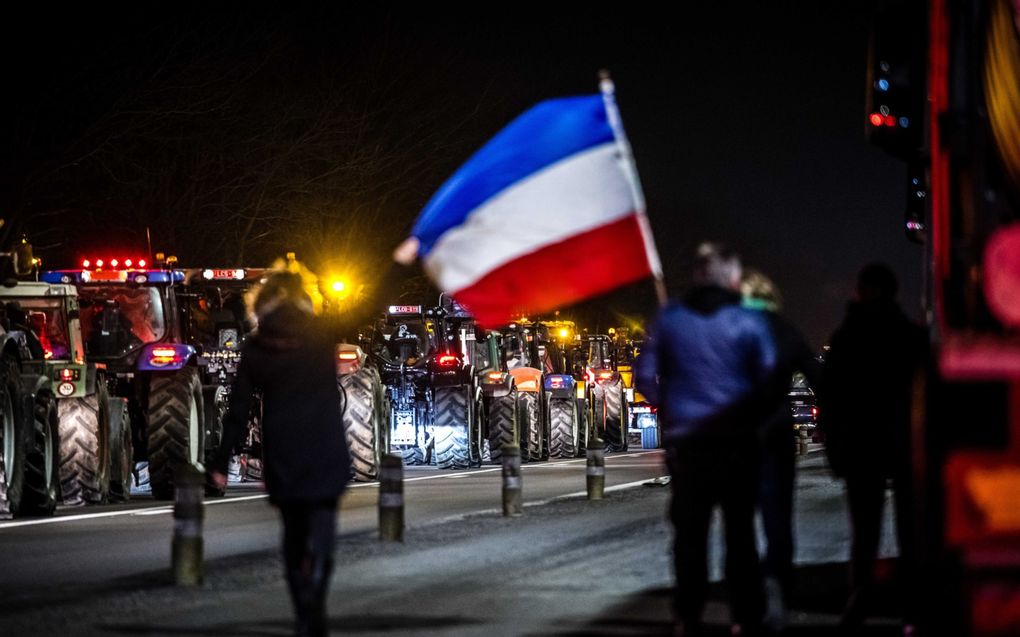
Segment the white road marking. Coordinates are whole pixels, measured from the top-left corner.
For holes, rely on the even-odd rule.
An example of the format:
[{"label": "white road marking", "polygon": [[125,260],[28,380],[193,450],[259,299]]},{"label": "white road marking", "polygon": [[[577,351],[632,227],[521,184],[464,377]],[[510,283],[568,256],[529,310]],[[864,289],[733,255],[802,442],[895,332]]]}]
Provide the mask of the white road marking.
[{"label": "white road marking", "polygon": [[[13,528],[73,522],[77,521],[128,516],[148,516],[172,513],[172,508],[165,505],[156,505],[136,509],[79,514],[38,519],[0,522],[0,531]],[[427,475],[404,479],[404,483],[449,478],[458,478],[485,473],[502,472],[501,466],[492,468],[471,470],[455,473],[446,473]],[[229,504],[248,501],[267,499],[269,494],[262,493],[255,495],[225,498],[205,501],[205,505]],[[551,463],[521,465],[522,469],[567,466],[586,462],[585,457]],[[612,455],[607,455],[605,459],[607,463],[619,458],[634,457],[660,452],[654,450]],[[524,506],[535,506],[561,499],[582,496],[586,492],[576,492],[536,502],[527,502]],[[606,487],[605,492],[615,491],[643,484],[647,479],[638,482]],[[349,488],[364,488],[371,487],[378,488],[378,482],[351,484]]]}]

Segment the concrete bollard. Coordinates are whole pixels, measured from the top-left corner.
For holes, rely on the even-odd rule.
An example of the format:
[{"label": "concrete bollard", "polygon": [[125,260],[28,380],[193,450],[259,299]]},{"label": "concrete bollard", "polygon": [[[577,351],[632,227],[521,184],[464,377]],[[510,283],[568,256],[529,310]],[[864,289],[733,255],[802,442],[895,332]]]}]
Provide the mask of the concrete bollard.
[{"label": "concrete bollard", "polygon": [[403,542],[404,520],[403,469],[403,460],[399,455],[393,454],[383,455],[379,475],[380,484],[379,491],[379,541]]},{"label": "concrete bollard", "polygon": [[599,500],[603,499],[604,492],[605,476],[604,451],[601,444],[594,446],[589,446],[587,450],[586,475],[587,496],[588,500]]},{"label": "concrete bollard", "polygon": [[804,429],[798,429],[796,443],[798,455],[804,455],[808,453],[808,432]]},{"label": "concrete bollard", "polygon": [[503,513],[504,517],[517,517],[523,515],[521,464],[521,451],[519,445],[508,445],[502,447],[502,493]]},{"label": "concrete bollard", "polygon": [[204,575],[203,555],[204,551],[203,532],[204,507],[203,502],[205,479],[203,472],[189,464],[179,468],[175,478],[174,529],[172,543],[172,566],[175,584],[179,586],[198,586],[202,584]]}]

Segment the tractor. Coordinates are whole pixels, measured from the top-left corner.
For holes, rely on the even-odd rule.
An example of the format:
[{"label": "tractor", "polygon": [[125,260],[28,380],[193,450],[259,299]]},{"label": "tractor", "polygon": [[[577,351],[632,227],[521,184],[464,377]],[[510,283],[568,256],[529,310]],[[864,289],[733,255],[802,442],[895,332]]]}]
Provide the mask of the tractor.
[{"label": "tractor", "polygon": [[158,255],[156,267],[150,267],[145,259],[100,259],[83,261],[80,269],[45,272],[42,277],[45,282],[71,284],[78,289],[80,319],[87,359],[105,365],[107,387],[111,395],[127,399],[136,461],[146,461],[151,494],[158,499],[171,499],[174,492],[175,474],[186,464],[201,469],[206,456],[205,413],[206,394],[203,390],[203,378],[209,378],[208,362],[193,344],[192,325],[186,318],[189,300],[184,271],[173,269],[175,258]]},{"label": "tractor", "polygon": [[[14,304],[0,307],[0,518],[52,515],[60,497],[57,405],[52,381],[46,374],[44,350],[37,335],[29,327],[23,310]],[[23,240],[12,251],[0,254],[0,275],[6,288],[18,286],[18,279],[34,276],[38,263],[27,240]]]},{"label": "tractor", "polygon": [[105,368],[86,357],[80,322],[77,292],[73,285],[38,282],[19,282],[15,285],[0,288],[0,299],[24,324],[42,352],[42,375],[49,379],[53,386],[59,425],[59,471],[63,503],[71,505],[94,504],[129,500],[132,484],[133,452],[130,421],[126,400],[107,395]]}]

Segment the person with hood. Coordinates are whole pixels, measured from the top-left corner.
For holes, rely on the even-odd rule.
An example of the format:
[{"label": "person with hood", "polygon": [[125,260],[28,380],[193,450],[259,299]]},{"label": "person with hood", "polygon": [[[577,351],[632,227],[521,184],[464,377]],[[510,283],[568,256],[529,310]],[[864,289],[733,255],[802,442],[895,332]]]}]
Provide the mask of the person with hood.
[{"label": "person with hood", "polygon": [[672,489],[670,515],[674,528],[674,561],[676,584],[674,597],[675,635],[696,635],[702,632],[702,615],[707,596],[707,543],[712,511],[718,503],[723,513],[726,541],[726,573],[736,634],[754,634],[760,630],[763,611],[762,588],[753,520],[758,486],[759,449],[756,428],[761,416],[758,395],[775,366],[776,351],[767,321],[762,313],[741,307],[739,291],[742,269],[738,255],[722,245],[706,243],[699,246],[693,274],[694,286],[683,302],[670,304],[659,313],[649,334],[649,340],[635,364],[637,390],[659,409]]},{"label": "person with hood", "polygon": [[915,587],[912,581],[913,561],[909,441],[912,379],[917,365],[923,361],[927,339],[922,328],[909,320],[896,302],[898,282],[892,270],[886,264],[874,263],[865,266],[858,275],[856,300],[850,303],[843,322],[831,338],[823,370],[819,417],[831,469],[836,476],[845,479],[852,534],[850,569],[851,594],[840,623],[851,630],[863,623],[873,599],[874,574],[887,482],[891,479],[895,497],[895,517],[903,587],[905,594],[905,632],[909,632],[912,614],[910,596]]},{"label": "person with hood", "polygon": [[781,295],[772,280],[757,270],[750,270],[745,273],[741,286],[744,307],[761,310],[769,324],[776,347],[776,364],[763,397],[765,412],[758,429],[762,447],[759,506],[766,543],[765,557],[762,561],[766,605],[765,624],[774,632],[782,632],[787,624],[786,612],[792,587],[794,543],[792,523],[795,470],[794,426],[789,397],[790,386],[795,372],[803,373],[811,388],[819,388],[821,381],[821,364],[798,330],[779,313],[782,304]]},{"label": "person with hood", "polygon": [[284,271],[270,274],[255,297],[254,312],[258,322],[257,331],[242,344],[242,355],[223,428],[223,440],[211,465],[210,478],[221,489],[226,483],[226,472],[231,450],[243,439],[255,391],[261,393],[265,484],[271,504],[278,508],[282,518],[285,573],[297,619],[297,635],[327,635],[326,600],[332,569],[339,500],[351,475],[351,461],[341,420],[342,406],[336,379],[335,344],[313,313],[313,306],[299,274]]}]

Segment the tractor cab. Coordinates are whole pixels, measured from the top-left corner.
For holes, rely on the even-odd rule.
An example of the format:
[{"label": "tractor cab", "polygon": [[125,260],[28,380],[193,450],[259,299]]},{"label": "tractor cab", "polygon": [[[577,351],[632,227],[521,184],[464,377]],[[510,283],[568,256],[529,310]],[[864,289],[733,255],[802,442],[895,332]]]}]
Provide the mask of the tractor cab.
[{"label": "tractor cab", "polygon": [[77,286],[81,326],[87,355],[90,359],[105,363],[117,371],[130,371],[140,359],[139,352],[146,346],[166,341],[178,337],[173,316],[177,306],[169,287],[183,281],[183,273],[179,271],[146,268],[145,259],[134,262],[128,258],[121,263],[114,259],[107,264],[103,260],[83,261],[83,269],[44,272],[42,281],[54,284],[71,284]]},{"label": "tractor cab", "polygon": [[403,365],[411,367],[417,366],[436,350],[434,338],[425,319],[422,305],[408,305],[406,306],[390,306],[376,335],[377,341],[375,350],[387,365]]},{"label": "tractor cab", "polygon": [[255,325],[247,310],[246,295],[266,276],[263,268],[245,268],[217,269],[203,268],[185,270],[186,292],[177,295],[183,299],[182,310],[185,315],[187,339],[200,353],[231,352],[238,350],[245,337],[254,329]]}]

